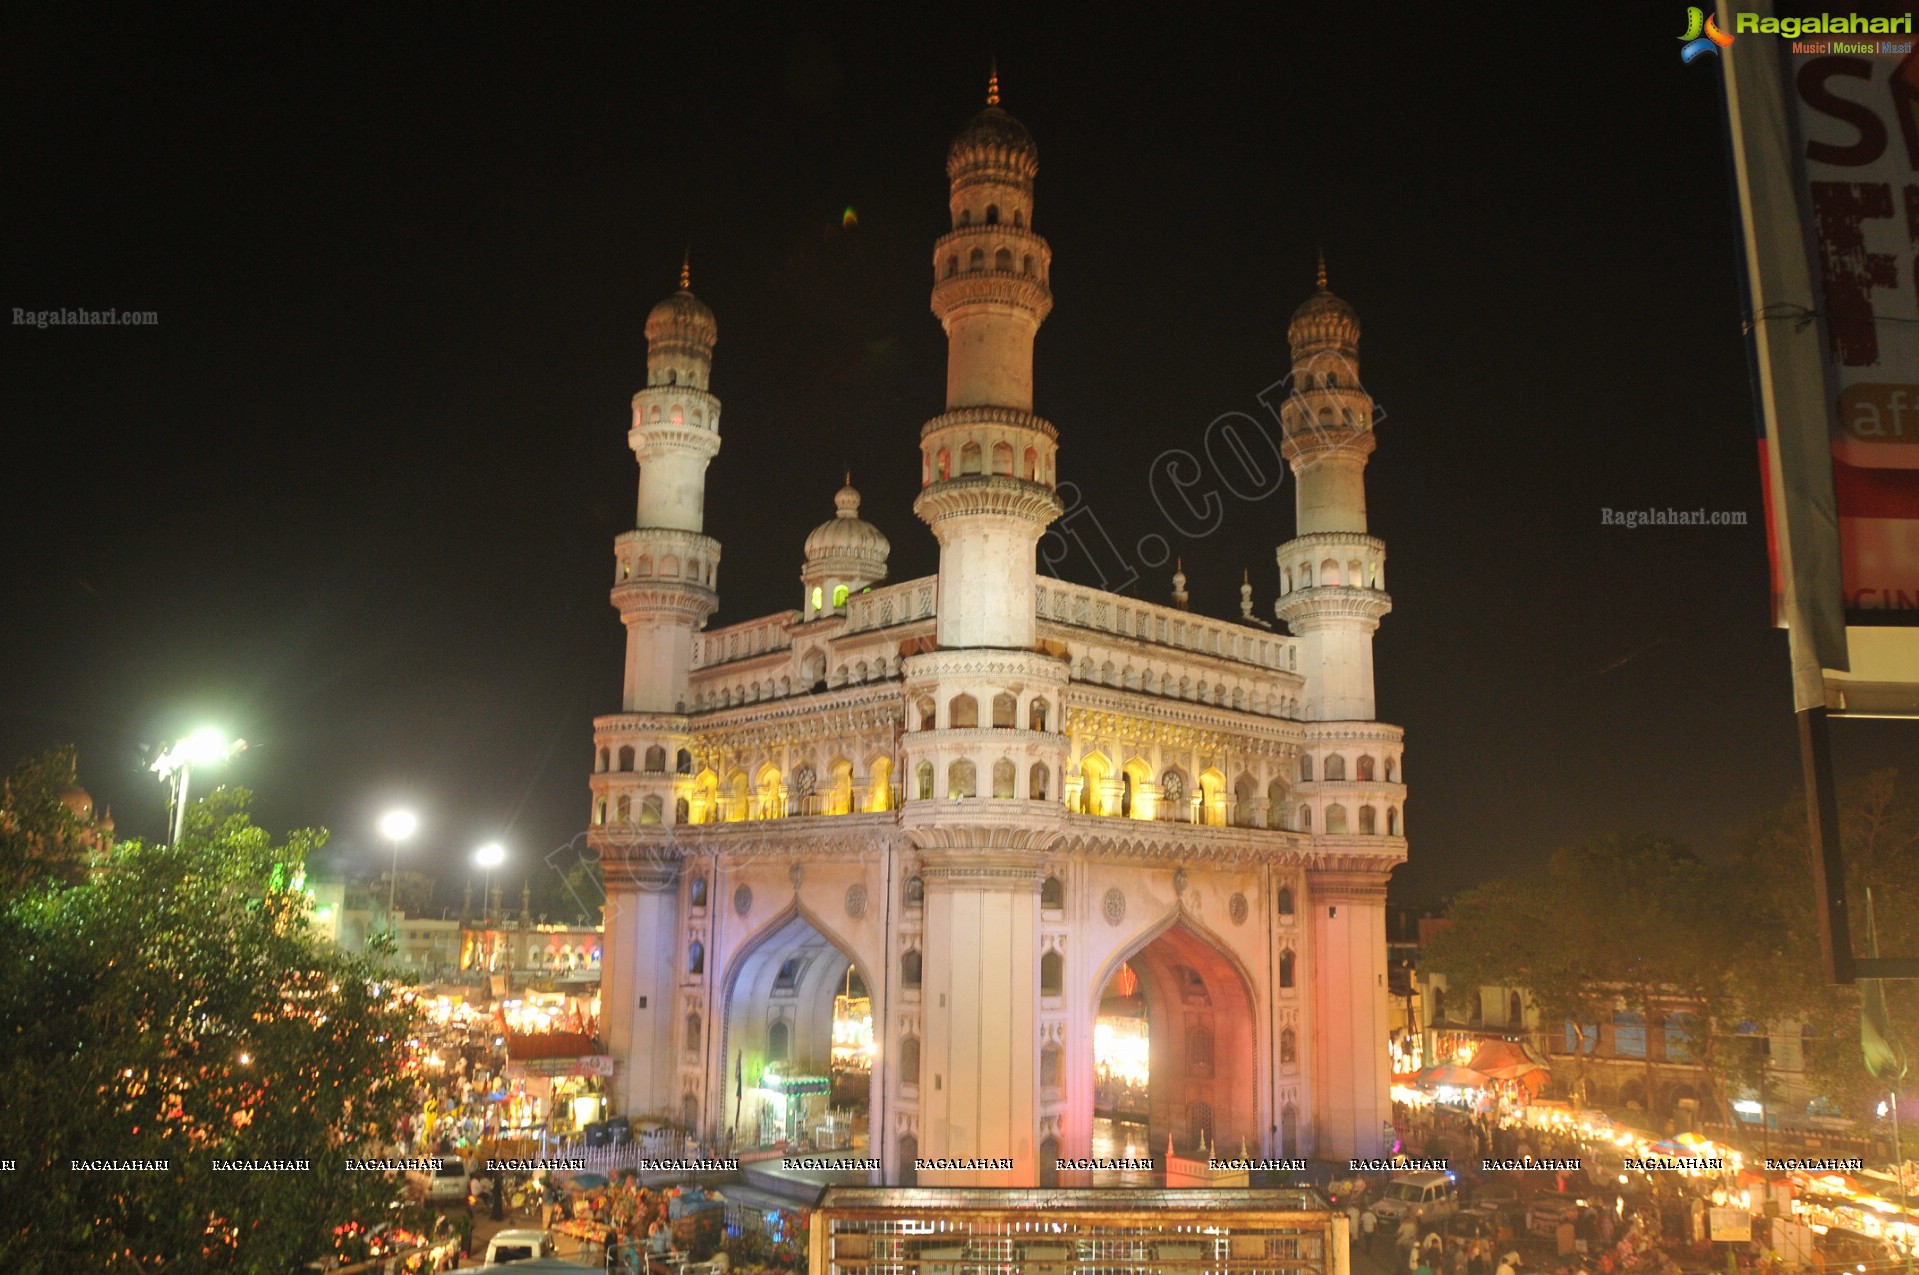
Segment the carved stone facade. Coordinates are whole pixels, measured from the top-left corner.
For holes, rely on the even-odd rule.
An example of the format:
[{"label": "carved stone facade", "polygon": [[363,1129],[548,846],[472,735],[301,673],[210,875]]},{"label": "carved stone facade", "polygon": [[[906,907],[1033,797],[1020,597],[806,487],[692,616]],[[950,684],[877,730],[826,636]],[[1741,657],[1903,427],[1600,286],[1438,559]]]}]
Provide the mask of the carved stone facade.
[{"label": "carved stone facade", "polygon": [[[1037,152],[1025,130],[994,103],[959,134],[949,155],[954,229],[936,245],[933,309],[949,335],[948,409],[922,430],[920,515],[941,543],[939,576],[885,584],[886,537],[863,521],[850,483],[806,546],[801,606],[717,630],[701,629],[716,600],[719,545],[703,535],[696,492],[718,444],[719,402],[707,388],[716,323],[685,286],[649,317],[649,385],[635,401],[634,449],[643,467],[638,524],[617,543],[614,597],[629,630],[625,711],[596,719],[591,840],[608,888],[604,1004],[618,1111],[678,1119],[705,1138],[756,1138],[745,1106],[764,1078],[826,1068],[835,1002],[853,970],[870,997],[875,1049],[865,1116],[884,1181],[1018,1186],[1054,1181],[1053,1159],[1091,1156],[1095,1129],[1095,1024],[1108,988],[1132,979],[1151,1025],[1150,1136],[1270,1155],[1370,1156],[1381,1149],[1387,1102],[1384,886],[1405,855],[1402,732],[1372,720],[1371,635],[1384,611],[1383,544],[1365,534],[1363,483],[1372,404],[1356,386],[1357,319],[1324,288],[1294,316],[1293,351],[1311,400],[1289,409],[1286,453],[1300,481],[1300,537],[1280,547],[1282,628],[1205,616],[1037,576],[1033,546],[1060,507],[1054,491],[1058,432],[1032,412],[1032,338],[1050,310],[1050,247],[1031,229]],[[1006,1157],[1008,1172],[915,1174],[915,1157]]]}]

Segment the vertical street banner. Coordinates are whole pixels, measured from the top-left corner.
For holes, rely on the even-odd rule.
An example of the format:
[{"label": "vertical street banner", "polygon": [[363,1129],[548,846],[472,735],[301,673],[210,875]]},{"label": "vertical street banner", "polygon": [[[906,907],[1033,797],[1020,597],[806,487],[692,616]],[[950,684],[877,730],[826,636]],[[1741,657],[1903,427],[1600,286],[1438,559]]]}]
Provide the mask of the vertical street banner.
[{"label": "vertical street banner", "polygon": [[1731,40],[1720,47],[1745,250],[1751,333],[1762,409],[1761,468],[1773,569],[1773,618],[1792,634],[1796,706],[1858,716],[1919,716],[1919,66],[1908,7],[1860,2],[1838,15],[1721,1],[1715,22]]}]

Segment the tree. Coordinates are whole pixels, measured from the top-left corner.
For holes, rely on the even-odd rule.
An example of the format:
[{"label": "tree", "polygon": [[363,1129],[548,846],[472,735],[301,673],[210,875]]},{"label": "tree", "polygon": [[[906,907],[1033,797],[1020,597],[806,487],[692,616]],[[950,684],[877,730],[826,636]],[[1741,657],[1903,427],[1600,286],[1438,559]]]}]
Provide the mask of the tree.
[{"label": "tree", "polygon": [[[1862,1066],[1858,989],[1829,987],[1823,980],[1804,802],[1794,802],[1755,825],[1727,864],[1704,865],[1682,848],[1647,835],[1601,838],[1556,852],[1542,875],[1496,880],[1458,895],[1448,912],[1450,924],[1427,948],[1426,963],[1461,991],[1492,984],[1527,988],[1548,1024],[1597,1022],[1622,1007],[1652,1025],[1661,1012],[1684,1008],[1691,1058],[1701,1066],[1726,1119],[1732,1094],[1759,1089],[1767,1074],[1768,1054],[1754,1046],[1784,1026],[1802,1024],[1807,1079],[1849,1114],[1865,1117],[1885,1091]],[[1863,921],[1869,884],[1885,954],[1919,954],[1919,805],[1886,770],[1843,788],[1840,800],[1850,914]],[[1893,1022],[1919,1022],[1919,985],[1887,983]],[[1651,1057],[1646,1081],[1649,1105],[1655,1097]]]},{"label": "tree", "polygon": [[87,799],[78,787],[76,751],[70,746],[52,749],[22,761],[0,785],[0,892],[12,894],[43,883],[73,884],[83,879],[104,839],[89,810],[84,815],[76,806]]},{"label": "tree", "polygon": [[[128,1272],[227,1270],[275,1275],[330,1248],[331,1229],[343,1220],[382,1216],[396,1187],[379,1173],[345,1171],[345,1158],[372,1156],[389,1141],[406,1095],[401,1072],[412,1013],[397,1004],[372,962],[343,954],[310,931],[300,867],[325,834],[301,830],[277,845],[248,819],[245,790],[220,790],[191,806],[177,847],[124,841],[87,880],[43,878],[0,894],[0,1143],[20,1161],[19,1190],[0,1191],[0,1260],[11,1269]],[[215,1160],[309,1160],[305,1172],[215,1172]],[[70,1172],[71,1161],[168,1161],[167,1172]]]},{"label": "tree", "polygon": [[[1584,1035],[1622,1008],[1650,1026],[1676,1004],[1692,1007],[1689,1031],[1694,1057],[1711,1071],[1727,1053],[1715,1044],[1730,1007],[1728,973],[1737,942],[1732,914],[1719,901],[1715,876],[1684,848],[1646,834],[1597,838],[1555,852],[1542,875],[1495,880],[1457,896],[1447,913],[1449,925],[1435,937],[1425,953],[1428,965],[1458,991],[1475,994],[1481,985],[1525,988],[1551,1031],[1566,1023]],[[1578,1085],[1584,1088],[1586,1044],[1575,1052]],[[1655,1073],[1649,1056],[1646,1082],[1648,1106],[1656,1099]]]},{"label": "tree", "polygon": [[[1814,905],[1811,847],[1805,804],[1799,799],[1757,823],[1744,837],[1727,877],[1739,887],[1738,909],[1752,938],[1736,972],[1739,993],[1757,1022],[1786,1020],[1800,1023],[1807,1076],[1847,1114],[1864,1118],[1884,1095],[1886,1086],[1866,1073],[1860,1050],[1860,1005],[1857,987],[1834,988],[1823,981],[1818,918]],[[1919,954],[1919,800],[1901,788],[1896,771],[1884,770],[1843,786],[1839,795],[1841,840],[1847,864],[1847,893],[1856,949],[1863,952],[1866,890],[1870,886],[1882,952],[1890,956]],[[1894,1024],[1919,1021],[1919,985],[1889,981],[1885,986]]]}]

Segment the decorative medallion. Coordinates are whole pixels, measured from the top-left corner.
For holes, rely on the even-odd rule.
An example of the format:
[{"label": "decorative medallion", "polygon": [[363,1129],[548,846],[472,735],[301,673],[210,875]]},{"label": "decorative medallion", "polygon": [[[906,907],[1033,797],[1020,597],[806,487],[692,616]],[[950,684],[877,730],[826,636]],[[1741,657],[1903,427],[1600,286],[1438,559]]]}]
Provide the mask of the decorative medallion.
[{"label": "decorative medallion", "polygon": [[1176,894],[1184,894],[1187,884],[1187,873],[1182,866],[1174,872],[1173,884]]},{"label": "decorative medallion", "polygon": [[850,918],[859,919],[865,915],[867,909],[868,897],[865,885],[861,883],[854,883],[848,887],[845,896],[845,911]]},{"label": "decorative medallion", "polygon": [[1126,911],[1126,898],[1122,891],[1117,888],[1110,888],[1105,894],[1103,900],[1103,913],[1108,923],[1116,925],[1123,921]]},{"label": "decorative medallion", "polygon": [[1229,902],[1229,914],[1232,921],[1235,925],[1243,925],[1249,916],[1249,903],[1243,892],[1234,892]]},{"label": "decorative medallion", "polygon": [[799,889],[803,883],[805,876],[805,871],[803,865],[794,862],[789,869],[789,879],[795,890]]},{"label": "decorative medallion", "polygon": [[750,912],[753,902],[753,893],[750,886],[746,884],[741,884],[736,889],[733,896],[733,906],[737,916],[744,917]]}]

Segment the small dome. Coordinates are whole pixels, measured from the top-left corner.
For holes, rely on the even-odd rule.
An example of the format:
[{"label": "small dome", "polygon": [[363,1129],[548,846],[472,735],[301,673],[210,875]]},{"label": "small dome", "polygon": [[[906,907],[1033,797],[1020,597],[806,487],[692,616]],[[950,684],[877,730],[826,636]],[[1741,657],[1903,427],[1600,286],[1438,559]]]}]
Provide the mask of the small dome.
[{"label": "small dome", "polygon": [[1295,310],[1288,327],[1289,342],[1295,355],[1316,348],[1336,348],[1350,354],[1355,353],[1361,330],[1356,313],[1350,304],[1329,290],[1322,261],[1318,278],[1318,290]]},{"label": "small dome", "polygon": [[891,546],[889,540],[878,528],[859,518],[860,495],[850,482],[835,495],[836,516],[815,528],[805,540],[805,556],[809,566],[826,559],[852,560],[846,564],[880,568],[881,575]]},{"label": "small dome", "polygon": [[71,814],[82,821],[89,822],[93,819],[94,812],[92,799],[85,789],[75,785],[60,791],[58,798]]},{"label": "small dome", "polygon": [[712,311],[688,289],[683,287],[660,302],[650,311],[645,324],[645,333],[649,342],[665,339],[694,340],[710,345],[717,339],[717,323]]},{"label": "small dome", "polygon": [[1000,107],[993,105],[982,110],[955,136],[948,155],[955,156],[968,149],[987,146],[998,147],[1011,151],[1036,155],[1037,147],[1031,135],[1024,125]]}]

